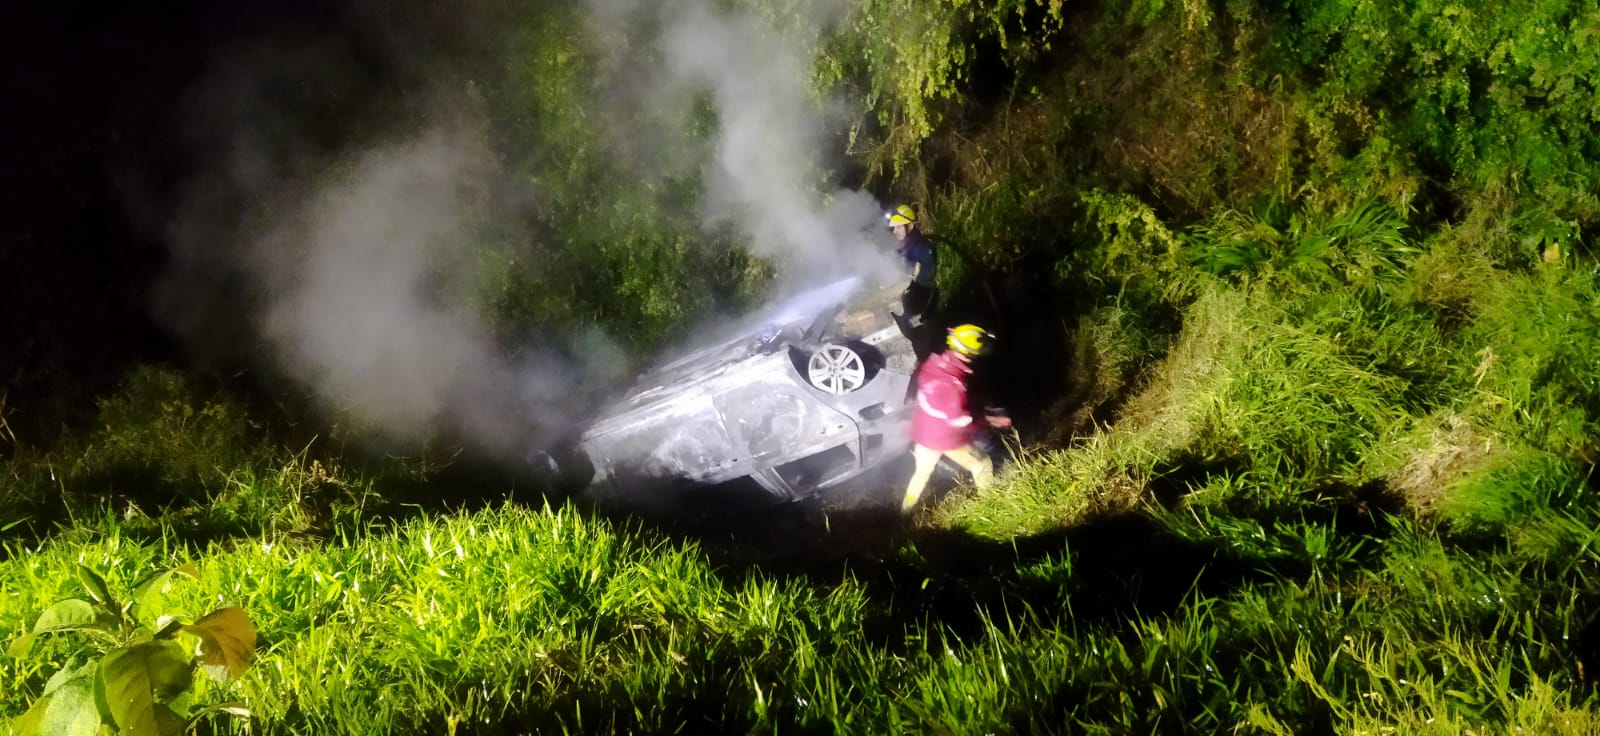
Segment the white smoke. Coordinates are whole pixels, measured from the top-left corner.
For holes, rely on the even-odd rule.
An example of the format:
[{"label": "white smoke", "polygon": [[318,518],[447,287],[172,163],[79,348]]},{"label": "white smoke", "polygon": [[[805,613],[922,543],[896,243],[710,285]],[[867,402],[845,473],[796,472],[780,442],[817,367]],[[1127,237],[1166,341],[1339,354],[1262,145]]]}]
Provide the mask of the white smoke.
[{"label": "white smoke", "polygon": [[[209,165],[191,182],[167,230],[171,264],[155,295],[157,315],[202,359],[240,361],[242,351],[256,351],[277,373],[313,390],[327,410],[378,439],[414,444],[446,433],[484,452],[514,462],[586,413],[585,392],[627,363],[614,343],[597,330],[524,345],[516,356],[503,350],[480,307],[478,263],[491,230],[524,249],[518,258],[539,258],[538,244],[517,231],[518,207],[495,208],[493,197],[532,195],[499,168],[490,147],[486,115],[468,95],[439,93],[439,85],[419,82],[396,102],[377,94],[351,109],[371,115],[370,104],[410,113],[373,126],[367,141],[335,141],[308,116],[304,100],[284,99],[284,90],[305,84],[313,101],[358,98],[375,82],[349,49],[348,38],[280,44],[269,39],[239,50],[195,88],[188,117],[196,150],[204,151]],[[484,223],[487,213],[504,210],[512,222]]]},{"label": "white smoke", "polygon": [[[440,127],[366,150],[328,165],[325,177],[268,176],[259,151],[242,143],[223,183],[260,201],[227,235],[204,206],[191,207],[172,229],[176,267],[161,293],[163,310],[175,326],[199,342],[226,336],[205,334],[205,312],[226,297],[190,291],[197,273],[229,271],[256,296],[246,306],[255,316],[251,327],[282,373],[313,389],[328,407],[393,440],[417,444],[445,431],[472,441],[482,451],[510,460],[520,459],[540,442],[539,433],[575,421],[586,411],[581,396],[585,377],[603,377],[624,363],[619,349],[600,332],[586,332],[564,345],[532,345],[521,360],[500,350],[478,306],[474,238],[481,234],[464,218],[477,211],[487,183],[499,179],[478,130]],[[193,203],[218,204],[213,198],[196,196]]]},{"label": "white smoke", "polygon": [[[538,432],[579,422],[591,411],[585,390],[626,364],[608,336],[594,330],[509,356],[499,347],[476,302],[473,239],[482,234],[483,201],[509,185],[489,149],[481,113],[462,95],[424,94],[395,106],[414,114],[415,123],[394,125],[354,153],[332,155],[317,134],[279,108],[285,78],[335,79],[334,88],[354,94],[365,82],[357,64],[327,48],[302,46],[280,55],[265,45],[224,66],[196,93],[196,126],[205,131],[205,148],[216,153],[212,170],[195,181],[169,229],[173,266],[158,295],[158,311],[202,353],[208,342],[261,345],[281,373],[313,389],[327,406],[377,428],[385,437],[416,442],[450,431],[505,459],[520,459],[543,440]],[[666,63],[635,88],[665,100],[709,100],[716,116],[716,140],[703,169],[706,199],[698,205],[709,229],[733,221],[747,234],[750,250],[779,264],[789,288],[844,273],[884,283],[900,275],[878,203],[862,191],[822,191],[814,183],[827,148],[827,105],[813,100],[806,87],[812,50],[802,39],[821,36],[843,5],[819,3],[802,32],[783,34],[707,0],[590,0],[602,49],[613,24],[644,13],[659,32],[645,39]],[[627,133],[668,149],[678,145],[671,131],[647,129],[642,118]],[[233,311],[254,315],[245,340],[231,333]]]},{"label": "white smoke", "polygon": [[530,423],[514,409],[535,398],[521,380],[537,378],[538,372],[523,376],[495,346],[482,315],[473,308],[472,262],[463,260],[471,230],[461,219],[475,184],[492,176],[479,153],[469,150],[458,136],[435,130],[396,145],[365,151],[341,176],[316,191],[296,214],[253,243],[247,263],[259,280],[272,285],[260,327],[269,344],[294,376],[318,390],[327,400],[406,439],[421,440],[441,424],[456,427],[499,454],[514,454]]},{"label": "white smoke", "polygon": [[[634,44],[646,44],[663,63],[659,67],[623,66],[627,73],[651,75],[619,89],[669,104],[708,97],[718,125],[714,146],[703,170],[706,197],[700,205],[709,224],[733,221],[746,234],[749,249],[779,265],[788,283],[812,283],[846,273],[883,283],[903,275],[883,221],[883,206],[866,193],[852,190],[819,191],[814,180],[827,162],[829,123],[837,123],[837,104],[815,98],[808,85],[816,49],[810,46],[840,20],[847,5],[840,1],[796,4],[791,26],[782,32],[751,14],[730,10],[714,0],[589,0],[594,28],[603,48],[626,52]],[[658,136],[670,133],[659,130],[629,130],[628,135]],[[623,29],[650,28],[643,38],[630,37]],[[649,119],[629,118],[636,127]]]}]

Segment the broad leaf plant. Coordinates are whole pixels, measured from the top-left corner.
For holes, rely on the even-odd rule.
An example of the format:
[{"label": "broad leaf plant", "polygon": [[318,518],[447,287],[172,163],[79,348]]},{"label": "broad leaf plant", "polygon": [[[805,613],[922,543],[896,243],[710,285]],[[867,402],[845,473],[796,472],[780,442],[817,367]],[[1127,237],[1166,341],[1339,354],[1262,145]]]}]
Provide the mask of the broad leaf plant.
[{"label": "broad leaf plant", "polygon": [[[189,624],[169,615],[158,616],[152,627],[140,622],[159,602],[160,596],[174,576],[199,577],[192,563],[154,573],[137,583],[127,601],[116,600],[100,573],[80,565],[77,572],[86,597],[62,600],[44,609],[31,630],[12,644],[11,653],[18,658],[26,656],[40,635],[74,633],[84,636],[82,650],[50,678],[30,709],[11,723],[11,733],[20,736],[94,736],[113,733],[129,736],[177,736],[217,711],[248,718],[249,713],[242,703],[230,702],[196,708],[189,702],[197,668],[220,683],[242,675],[253,659],[257,629],[240,608],[223,606]],[[194,641],[188,649],[179,637]]]}]

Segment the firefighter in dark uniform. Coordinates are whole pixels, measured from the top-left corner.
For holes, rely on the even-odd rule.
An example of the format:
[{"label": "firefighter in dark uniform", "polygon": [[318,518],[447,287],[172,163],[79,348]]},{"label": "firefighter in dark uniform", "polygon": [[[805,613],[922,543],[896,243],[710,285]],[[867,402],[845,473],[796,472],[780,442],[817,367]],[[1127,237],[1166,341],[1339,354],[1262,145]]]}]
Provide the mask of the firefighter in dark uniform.
[{"label": "firefighter in dark uniform", "polygon": [[902,333],[911,341],[919,363],[931,352],[932,346],[927,336],[933,331],[929,323],[937,303],[936,271],[937,261],[934,245],[919,229],[916,211],[910,205],[900,205],[887,214],[889,225],[895,237],[900,243],[896,250],[903,260],[911,279],[901,296],[902,312],[893,316]]}]

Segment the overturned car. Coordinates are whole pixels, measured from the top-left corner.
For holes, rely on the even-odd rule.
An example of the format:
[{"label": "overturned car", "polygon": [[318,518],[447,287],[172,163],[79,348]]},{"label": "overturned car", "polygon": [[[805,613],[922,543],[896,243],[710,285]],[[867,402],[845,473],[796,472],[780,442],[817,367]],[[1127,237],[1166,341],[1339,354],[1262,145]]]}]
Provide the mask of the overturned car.
[{"label": "overturned car", "polygon": [[697,486],[752,485],[783,499],[838,485],[903,454],[910,445],[908,388],[917,362],[912,345],[890,314],[899,307],[899,287],[877,287],[849,279],[797,295],[748,319],[709,344],[647,373],[621,400],[603,410],[577,441],[577,449],[593,472],[587,484],[601,493],[664,483]]}]

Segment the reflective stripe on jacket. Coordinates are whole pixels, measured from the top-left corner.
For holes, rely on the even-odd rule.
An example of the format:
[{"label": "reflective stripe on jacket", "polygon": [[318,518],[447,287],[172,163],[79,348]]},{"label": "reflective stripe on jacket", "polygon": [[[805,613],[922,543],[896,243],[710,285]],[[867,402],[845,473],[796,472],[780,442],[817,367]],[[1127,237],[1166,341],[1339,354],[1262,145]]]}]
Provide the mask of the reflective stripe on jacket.
[{"label": "reflective stripe on jacket", "polygon": [[946,451],[962,447],[972,442],[973,418],[967,407],[967,378],[972,368],[948,351],[930,356],[917,372],[916,408],[913,414],[911,436],[914,443],[933,450]]}]

